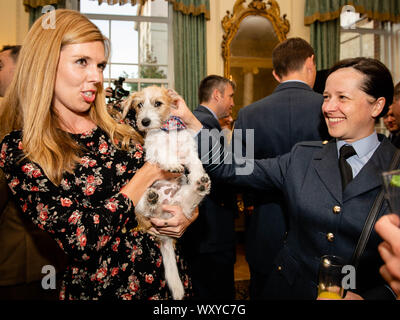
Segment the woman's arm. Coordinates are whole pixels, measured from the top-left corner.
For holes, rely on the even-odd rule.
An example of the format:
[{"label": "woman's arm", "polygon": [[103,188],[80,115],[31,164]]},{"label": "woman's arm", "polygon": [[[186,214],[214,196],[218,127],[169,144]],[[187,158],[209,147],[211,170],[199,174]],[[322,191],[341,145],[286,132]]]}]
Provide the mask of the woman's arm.
[{"label": "woman's arm", "polygon": [[[204,129],[201,123],[188,108],[183,98],[175,92],[175,107],[171,113],[176,116],[181,118],[188,127],[197,133],[196,137],[198,146],[199,156],[205,169],[212,179],[220,180],[221,182],[263,190],[268,190],[276,188],[283,188],[284,177],[287,171],[290,160],[290,153],[280,157],[271,159],[255,160],[253,156],[248,157],[242,156],[242,150],[236,148],[234,153],[230,151],[232,149],[221,144],[219,133],[214,130]],[[234,129],[233,134],[232,143],[235,143],[236,137]],[[242,146],[242,140],[237,144]]]}]

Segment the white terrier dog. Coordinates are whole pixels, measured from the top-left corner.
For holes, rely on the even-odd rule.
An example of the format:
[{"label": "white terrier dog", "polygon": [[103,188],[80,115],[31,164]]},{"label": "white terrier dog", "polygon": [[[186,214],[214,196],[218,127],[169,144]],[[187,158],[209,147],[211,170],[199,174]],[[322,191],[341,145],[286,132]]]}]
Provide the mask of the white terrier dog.
[{"label": "white terrier dog", "polygon": [[[144,223],[140,216],[141,215],[147,218],[154,217],[166,219],[171,218],[171,213],[163,212],[161,208],[162,204],[179,205],[187,218],[192,218],[192,213],[204,197],[210,192],[211,182],[203,167],[198,155],[193,135],[178,118],[170,116],[170,111],[177,94],[173,91],[161,87],[151,86],[133,94],[124,102],[122,118],[126,116],[130,108],[134,108],[136,112],[136,120],[137,128],[145,134],[144,146],[145,154],[145,160],[159,165],[161,169],[172,172],[185,173],[173,181],[156,181],[145,193],[139,201],[135,208],[135,212],[140,228],[149,230],[149,224]],[[174,247],[175,240],[169,236],[157,235],[160,242],[160,249],[162,254],[166,280],[174,299],[179,300],[184,297],[184,288],[179,275]]]}]

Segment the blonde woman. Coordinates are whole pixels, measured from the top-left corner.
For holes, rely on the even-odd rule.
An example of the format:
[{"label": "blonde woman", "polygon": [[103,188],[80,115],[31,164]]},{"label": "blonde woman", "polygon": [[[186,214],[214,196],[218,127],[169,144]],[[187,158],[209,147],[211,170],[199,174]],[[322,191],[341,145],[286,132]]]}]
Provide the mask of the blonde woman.
[{"label": "blonde woman", "polygon": [[[57,10],[51,14],[56,14],[55,29],[42,29],[42,21],[46,16],[35,22],[28,34],[22,48],[15,76],[2,106],[0,137],[4,137],[1,145],[0,168],[4,171],[15,200],[27,216],[40,228],[48,232],[68,255],[70,261],[65,274],[60,299],[165,299],[170,297],[165,281],[160,251],[152,236],[135,230],[134,207],[146,188],[156,180],[172,177],[149,163],[144,164],[140,136],[130,126],[116,123],[107,112],[103,87],[103,73],[110,49],[109,43],[94,24],[78,12],[67,10]],[[153,231],[179,237],[190,223],[184,216],[179,206],[165,206],[174,216],[166,225],[155,220]],[[186,289],[190,289],[184,263],[180,258],[179,268]]]}]

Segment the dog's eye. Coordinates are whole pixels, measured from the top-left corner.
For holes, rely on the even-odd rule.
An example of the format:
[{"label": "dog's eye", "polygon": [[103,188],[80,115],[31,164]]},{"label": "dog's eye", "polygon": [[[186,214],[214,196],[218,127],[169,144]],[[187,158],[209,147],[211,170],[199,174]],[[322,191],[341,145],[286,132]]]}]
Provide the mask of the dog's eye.
[{"label": "dog's eye", "polygon": [[140,108],[144,107],[143,106],[143,103],[138,103],[137,107]]},{"label": "dog's eye", "polygon": [[162,102],[158,101],[155,102],[155,107],[160,107],[162,104]]}]

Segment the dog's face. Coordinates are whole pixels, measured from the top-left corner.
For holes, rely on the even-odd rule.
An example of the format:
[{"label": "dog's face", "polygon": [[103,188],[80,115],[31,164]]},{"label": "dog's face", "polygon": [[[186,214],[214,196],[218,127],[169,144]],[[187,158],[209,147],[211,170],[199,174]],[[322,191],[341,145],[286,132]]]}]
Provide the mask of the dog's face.
[{"label": "dog's face", "polygon": [[140,131],[147,132],[148,130],[160,128],[163,122],[168,119],[173,100],[167,89],[162,87],[154,86],[150,86],[139,92],[133,93],[124,103],[122,116],[125,117],[130,108],[134,108],[136,112],[136,122],[137,126]]}]

